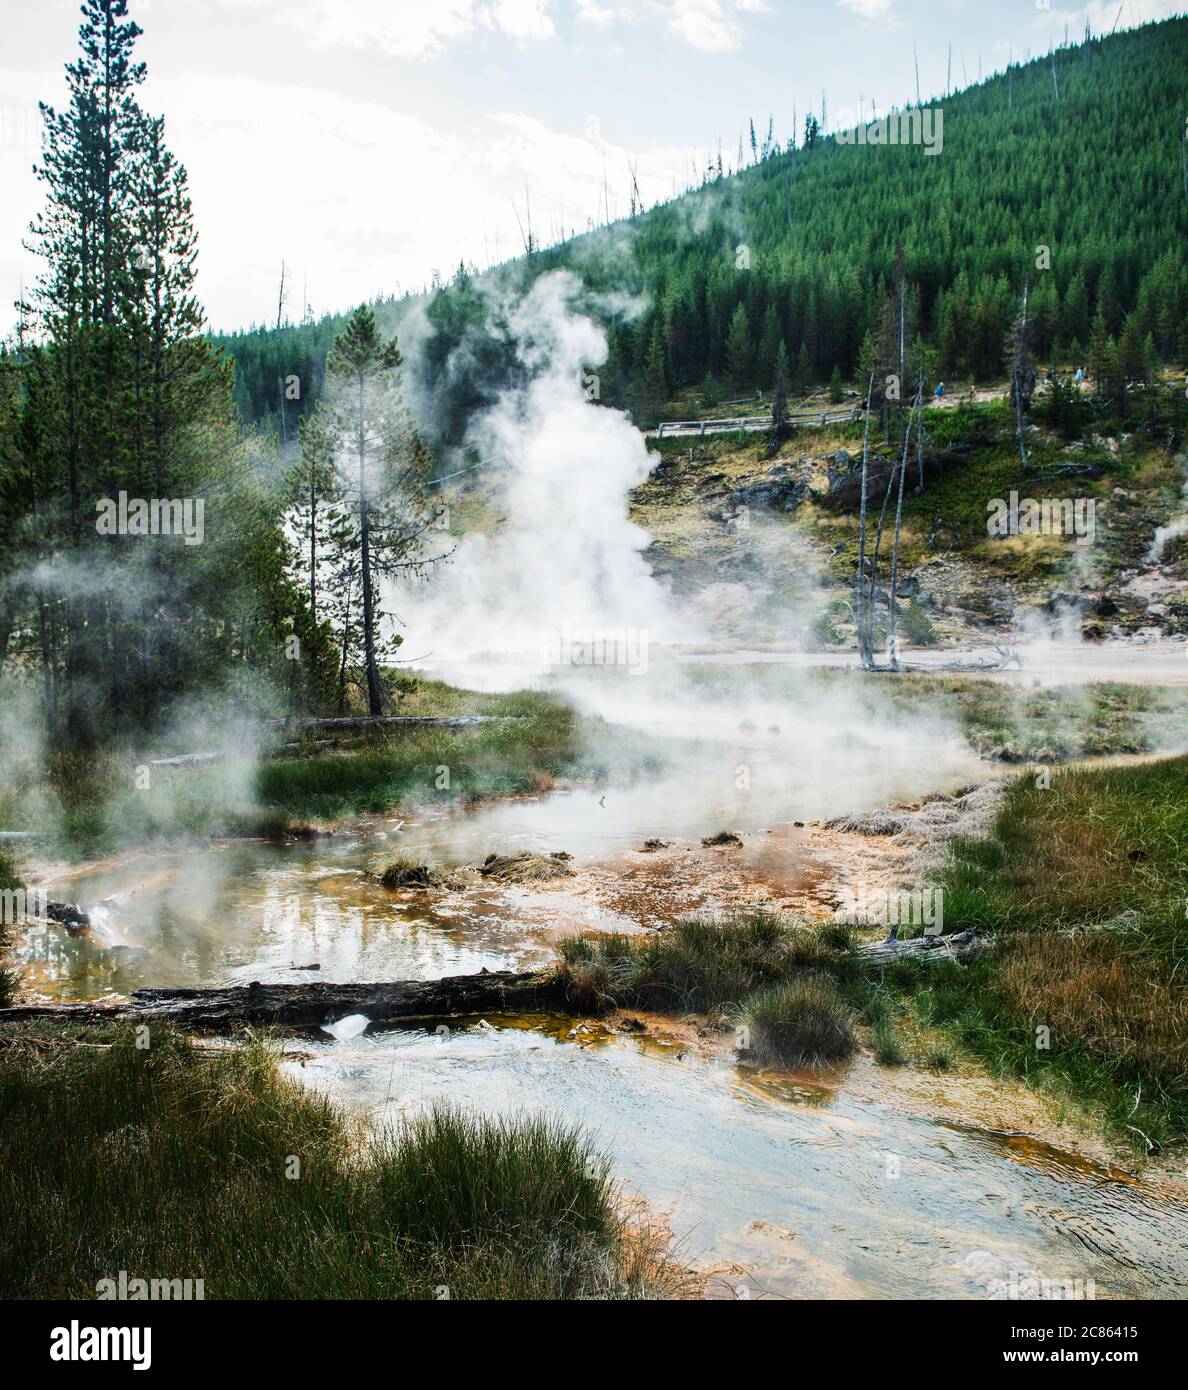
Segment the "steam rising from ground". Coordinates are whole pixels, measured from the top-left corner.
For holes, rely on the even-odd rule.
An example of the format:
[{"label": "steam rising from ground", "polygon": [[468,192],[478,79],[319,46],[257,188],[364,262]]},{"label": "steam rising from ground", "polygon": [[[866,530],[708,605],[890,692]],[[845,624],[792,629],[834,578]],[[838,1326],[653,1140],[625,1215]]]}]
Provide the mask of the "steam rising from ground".
[{"label": "steam rising from ground", "polygon": [[[975,761],[954,727],[940,719],[897,715],[883,699],[834,681],[828,700],[806,672],[771,687],[743,666],[707,673],[680,661],[674,648],[721,634],[712,602],[680,601],[653,575],[644,554],[650,537],[629,518],[629,494],[651,471],[644,439],[623,413],[598,405],[596,374],[608,351],[604,332],[583,308],[581,283],[566,271],[543,276],[515,305],[491,304],[513,333],[526,381],[508,390],[474,428],[472,441],[500,470],[480,476],[481,486],[496,486],[500,521],[493,531],[463,537],[448,570],[416,592],[393,595],[390,605],[408,625],[412,652],[432,651],[427,667],[458,684],[490,689],[530,683],[554,688],[610,726],[605,743],[591,751],[629,781],[637,770],[615,755],[616,731],[627,726],[655,737],[650,818],[656,830],[671,824],[674,809],[690,824],[727,813],[753,826],[791,817],[808,805],[844,809],[879,803],[918,779],[925,750],[938,786],[950,774],[968,776]],[[578,649],[582,637],[625,632],[647,640],[643,660],[602,660]],[[766,571],[790,580],[805,569],[784,531],[763,536]]]},{"label": "steam rising from ground", "polygon": [[1149,564],[1157,564],[1162,560],[1164,551],[1168,543],[1188,534],[1188,456],[1181,453],[1174,456],[1184,478],[1181,494],[1182,498],[1181,511],[1166,525],[1157,528],[1150,548],[1146,558]]},{"label": "steam rising from ground", "polygon": [[509,684],[540,673],[543,651],[561,633],[631,631],[661,645],[698,636],[694,623],[679,611],[642,556],[650,537],[627,517],[627,492],[646,478],[652,466],[642,437],[621,412],[599,406],[597,373],[608,352],[603,329],[578,307],[582,284],[567,271],[543,275],[525,297],[505,311],[527,382],[506,392],[472,429],[472,441],[492,464],[500,519],[493,532],[464,536],[446,572],[422,589],[395,595],[392,604],[410,629],[417,651],[431,646],[434,662],[499,652]]}]

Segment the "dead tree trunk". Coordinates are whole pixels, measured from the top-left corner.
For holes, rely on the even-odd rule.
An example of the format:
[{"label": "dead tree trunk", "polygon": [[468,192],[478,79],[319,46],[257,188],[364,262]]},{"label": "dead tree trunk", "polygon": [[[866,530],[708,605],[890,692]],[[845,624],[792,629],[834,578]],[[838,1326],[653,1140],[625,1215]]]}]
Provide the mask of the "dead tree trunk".
[{"label": "dead tree trunk", "polygon": [[857,614],[857,633],[860,657],[863,667],[869,669],[873,662],[873,654],[870,632],[873,626],[873,620],[868,624],[867,615],[868,606],[874,603],[866,576],[867,516],[869,466],[869,434],[870,412],[874,375],[873,371],[869,377],[864,430],[861,477],[860,526],[857,586],[858,609]]},{"label": "dead tree trunk", "polygon": [[[898,567],[901,533],[902,514],[907,458],[910,439],[910,417],[905,431],[899,477],[888,602],[888,657],[891,670],[898,670],[897,631],[897,597]],[[917,403],[921,400],[918,392]]]},{"label": "dead tree trunk", "polygon": [[157,1023],[190,1031],[224,1033],[246,1024],[312,1031],[350,1014],[365,1014],[373,1023],[516,1011],[553,1010],[567,1008],[565,989],[551,972],[483,972],[434,980],[378,983],[335,983],[259,984],[211,989],[164,988],[135,990],[130,1003],[94,1005],[26,1004],[0,1010],[0,1024],[48,1019],[68,1024]]}]

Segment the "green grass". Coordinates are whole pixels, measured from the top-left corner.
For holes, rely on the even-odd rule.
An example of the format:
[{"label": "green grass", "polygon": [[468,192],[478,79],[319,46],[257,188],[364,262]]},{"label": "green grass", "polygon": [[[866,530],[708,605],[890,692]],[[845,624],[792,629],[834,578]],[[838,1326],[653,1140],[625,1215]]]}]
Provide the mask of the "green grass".
[{"label": "green grass", "polygon": [[[1058,773],[1047,790],[1025,776],[1012,783],[990,839],[952,843],[952,863],[940,878],[947,930],[973,925],[998,932],[1001,944],[991,956],[966,967],[930,966],[903,981],[923,1022],[944,1026],[994,1066],[1084,1101],[1142,1148],[1184,1140],[1188,1128],[1188,759],[1178,758],[1144,765]],[[1125,929],[1071,936],[1070,928],[1092,928],[1113,920]]]},{"label": "green grass", "polygon": [[[759,1000],[773,1011],[783,989],[809,978],[830,977],[847,1007],[869,1024],[875,1055],[886,1064],[902,1064],[910,1054],[894,1020],[905,1013],[991,1066],[1072,1098],[1142,1150],[1183,1142],[1188,1130],[1188,790],[1188,757],[1137,766],[1057,772],[1046,789],[1028,775],[1012,782],[990,837],[953,839],[950,864],[940,877],[947,932],[973,926],[996,937],[993,949],[967,964],[905,962],[864,970],[845,931],[834,927],[805,928],[771,913],[750,913],[725,923],[689,918],[654,936],[579,936],[562,942],[560,974],[576,1004],[592,1008],[620,1006],[709,1013],[730,1008],[744,1019]],[[950,1044],[930,1040],[921,1064],[943,1070],[954,1061]],[[1071,929],[1095,927],[1114,920],[1124,929],[1071,935]],[[794,1055],[775,1043],[765,1055]]]},{"label": "green grass", "polygon": [[927,706],[952,712],[971,746],[982,756],[1009,762],[1056,763],[1074,758],[1149,751],[1188,732],[1188,694],[1177,688],[1166,689],[1109,682],[1035,689],[994,681],[954,677],[901,677],[889,692],[893,700],[907,708]]},{"label": "green grass", "polygon": [[896,1066],[904,1064],[907,1060],[907,1056],[899,1039],[889,1015],[884,1014],[873,1021],[872,1029],[872,1041],[877,1059],[885,1065]]},{"label": "green grass", "polygon": [[[979,755],[1009,763],[1031,762],[1054,764],[1074,758],[1155,751],[1188,743],[1188,688],[1162,688],[1113,682],[1039,687],[959,675],[900,675],[890,684],[883,676],[841,670],[793,671],[769,663],[746,667],[746,677],[757,698],[799,703],[808,700],[827,702],[840,696],[881,720],[891,713],[910,718],[949,719]],[[741,668],[695,667],[689,678],[703,697],[728,703],[737,687]]]},{"label": "green grass", "polygon": [[[148,769],[147,780],[137,774],[151,759],[193,749],[120,744],[86,756],[56,755],[45,770],[27,770],[25,781],[0,791],[0,826],[51,832],[51,844],[65,852],[107,852],[123,846],[222,835],[276,835],[303,824],[389,810],[393,807],[549,788],[557,776],[582,772],[585,738],[569,705],[536,691],[487,696],[427,681],[418,683],[401,701],[401,713],[441,716],[480,714],[503,716],[507,721],[464,728],[398,727],[337,735],[320,729],[300,740],[298,749],[256,759],[250,750],[210,766]],[[333,748],[313,748],[313,740],[333,740]]]},{"label": "green grass", "polygon": [[821,972],[809,971],[757,991],[747,1001],[742,1015],[746,1041],[746,1051],[758,1061],[787,1067],[818,1064],[846,1058],[852,1054],[856,1041],[849,1008],[834,981]]},{"label": "green grass", "polygon": [[574,1003],[587,1008],[634,1007],[676,1012],[707,1012],[739,1003],[762,986],[778,983],[805,969],[831,966],[841,971],[848,954],[848,936],[834,929],[799,928],[776,914],[755,911],[723,923],[696,918],[682,919],[667,930],[650,937],[594,934],[564,938],[559,945],[560,975]]},{"label": "green grass", "polygon": [[57,1029],[9,1031],[0,1040],[0,1206],[6,1214],[0,1250],[0,1298],[93,1298],[101,1278],[203,1279],[206,1298],[329,1299],[493,1298],[514,1299],[620,1298],[678,1292],[681,1278],[657,1244],[621,1217],[606,1161],[579,1132],[544,1118],[488,1120],[440,1109],[369,1142],[325,1100],[279,1077],[270,1047],[259,1042],[237,1050],[200,1050],[174,1034],[153,1028],[150,1048],[138,1051],[132,1030],[73,1038]]},{"label": "green grass", "polygon": [[355,747],[303,757],[266,759],[258,765],[255,794],[264,810],[317,819],[380,811],[399,804],[518,792],[548,787],[550,780],[576,766],[579,739],[571,709],[540,696],[535,714],[520,721],[453,730],[436,728],[402,729],[373,736]]}]

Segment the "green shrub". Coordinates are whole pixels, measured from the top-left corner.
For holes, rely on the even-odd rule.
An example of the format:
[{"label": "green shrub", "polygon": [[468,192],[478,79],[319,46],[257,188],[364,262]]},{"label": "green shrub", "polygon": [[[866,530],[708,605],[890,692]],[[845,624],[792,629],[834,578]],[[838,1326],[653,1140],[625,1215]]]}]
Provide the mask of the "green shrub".
[{"label": "green shrub", "polygon": [[749,1000],[743,1018],[748,1034],[746,1050],[759,1061],[784,1066],[812,1064],[848,1057],[854,1050],[855,1040],[850,1011],[834,982],[818,972],[811,972],[761,990]]}]

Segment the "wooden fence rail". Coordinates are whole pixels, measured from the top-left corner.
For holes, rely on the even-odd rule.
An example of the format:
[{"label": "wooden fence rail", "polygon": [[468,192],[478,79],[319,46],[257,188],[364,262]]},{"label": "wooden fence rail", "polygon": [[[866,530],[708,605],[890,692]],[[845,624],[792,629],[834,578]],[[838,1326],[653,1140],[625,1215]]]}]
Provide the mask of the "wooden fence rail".
[{"label": "wooden fence rail", "polygon": [[[646,432],[647,437],[662,438],[697,436],[703,438],[711,434],[741,431],[750,432],[762,431],[771,428],[771,413],[759,415],[743,416],[732,418],[695,421],[671,421],[659,423],[655,429]],[[862,407],[843,407],[834,409],[787,416],[789,424],[813,427],[822,427],[832,424],[859,420],[862,415]]]}]

